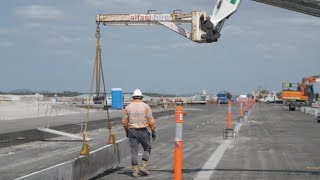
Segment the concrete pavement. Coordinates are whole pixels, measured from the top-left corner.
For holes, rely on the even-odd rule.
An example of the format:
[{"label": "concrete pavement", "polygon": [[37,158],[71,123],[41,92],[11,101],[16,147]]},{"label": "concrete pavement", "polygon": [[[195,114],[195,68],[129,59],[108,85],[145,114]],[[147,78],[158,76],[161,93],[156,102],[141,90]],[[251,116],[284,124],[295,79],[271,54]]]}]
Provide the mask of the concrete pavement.
[{"label": "concrete pavement", "polygon": [[[183,179],[194,179],[199,173],[204,172],[209,175],[207,179],[273,179],[320,179],[320,158],[318,154],[320,146],[319,131],[320,126],[314,121],[314,117],[298,112],[289,112],[285,106],[276,104],[262,104],[261,110],[259,104],[256,104],[249,117],[243,124],[235,140],[222,140],[222,132],[226,124],[226,108],[222,106],[219,110],[214,106],[202,106],[199,111],[189,111],[189,116],[185,117],[183,133],[184,137],[183,174]],[[158,130],[159,138],[154,142],[149,164],[151,175],[140,179],[171,179],[173,178],[174,122],[167,121],[162,121]],[[127,161],[120,164],[119,168],[115,170],[106,172],[96,179],[132,179],[131,174],[130,160],[128,157]],[[209,159],[225,141],[232,141],[223,154],[216,167],[212,169],[207,169],[203,167]],[[237,114],[237,110],[233,109],[233,114]]]},{"label": "concrete pavement", "polygon": [[[258,103],[252,110],[247,120],[241,126],[236,139],[223,140],[222,133],[226,127],[227,105],[221,105],[219,109],[216,105],[196,105],[183,107],[188,115],[184,117],[183,132],[183,179],[194,179],[202,173],[209,179],[320,179],[320,160],[318,153],[320,147],[319,130],[320,126],[315,121],[313,116],[305,114],[299,111],[288,111],[286,106],[275,104],[262,104],[261,110]],[[51,166],[68,160],[78,156],[82,142],[71,142],[62,137],[46,141],[39,141],[0,149],[0,179],[13,179]],[[151,175],[140,179],[173,179],[173,159],[175,128],[174,115],[165,115],[156,120],[157,130],[157,139],[152,144],[152,150],[149,165]],[[130,159],[129,155],[122,161],[117,168],[105,172],[92,179],[132,179],[131,173]],[[93,150],[106,144],[107,138],[107,130],[102,128],[94,131],[90,131],[89,136],[93,137],[94,141],[90,142]],[[113,128],[118,140],[125,137],[123,130],[120,124]],[[232,110],[234,119],[233,127],[237,125],[238,108],[234,106]],[[224,151],[219,151],[221,158],[214,157],[220,148]],[[223,144],[227,144],[225,149]],[[212,166],[212,162],[217,164]],[[142,154],[142,148],[139,153]]]}]

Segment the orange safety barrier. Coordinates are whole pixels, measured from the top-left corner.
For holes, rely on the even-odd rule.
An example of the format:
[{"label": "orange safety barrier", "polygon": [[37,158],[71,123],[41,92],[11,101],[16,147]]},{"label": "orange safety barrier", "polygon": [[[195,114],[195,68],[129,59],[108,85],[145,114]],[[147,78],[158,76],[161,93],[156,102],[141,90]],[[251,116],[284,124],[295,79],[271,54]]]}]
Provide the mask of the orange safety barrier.
[{"label": "orange safety barrier", "polygon": [[227,129],[231,129],[232,127],[232,119],[231,108],[232,102],[229,98],[228,103],[228,107],[227,122]]},{"label": "orange safety barrier", "polygon": [[176,116],[175,120],[176,122],[176,129],[175,142],[174,161],[174,180],[182,180],[182,159],[183,154],[182,150],[183,144],[182,137],[182,133],[183,115],[183,110],[182,106],[178,106],[177,105],[175,114]]}]

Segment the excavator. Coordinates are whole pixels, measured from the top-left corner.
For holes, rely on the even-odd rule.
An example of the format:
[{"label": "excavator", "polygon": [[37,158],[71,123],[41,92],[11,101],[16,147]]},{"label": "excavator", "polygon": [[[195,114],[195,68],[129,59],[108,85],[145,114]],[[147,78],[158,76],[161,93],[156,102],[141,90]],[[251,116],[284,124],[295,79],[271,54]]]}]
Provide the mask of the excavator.
[{"label": "excavator", "polygon": [[289,107],[289,111],[294,111],[296,107],[306,106],[310,106],[313,101],[315,96],[313,87],[313,83],[318,82],[320,82],[320,75],[318,76],[314,76],[306,77],[302,79],[301,83],[282,83],[282,90],[281,95],[283,100]]}]

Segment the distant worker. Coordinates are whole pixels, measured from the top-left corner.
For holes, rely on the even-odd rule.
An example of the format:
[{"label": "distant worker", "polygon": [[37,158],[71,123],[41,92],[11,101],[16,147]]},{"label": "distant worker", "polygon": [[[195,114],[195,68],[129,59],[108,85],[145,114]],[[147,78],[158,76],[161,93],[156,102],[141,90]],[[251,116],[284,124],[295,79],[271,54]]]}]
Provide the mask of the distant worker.
[{"label": "distant worker", "polygon": [[[156,137],[154,120],[150,106],[143,102],[142,101],[143,96],[140,90],[136,89],[133,93],[132,98],[133,98],[133,102],[126,106],[122,120],[124,129],[125,129],[126,135],[129,139],[129,141],[131,152],[132,176],[136,177],[140,176],[138,171],[141,171],[145,176],[150,174],[147,169],[147,163],[150,155],[151,149],[150,137],[150,133],[147,127],[151,128],[152,135],[152,139],[155,141]],[[144,150],[141,166],[138,168],[138,153],[140,143]]]}]

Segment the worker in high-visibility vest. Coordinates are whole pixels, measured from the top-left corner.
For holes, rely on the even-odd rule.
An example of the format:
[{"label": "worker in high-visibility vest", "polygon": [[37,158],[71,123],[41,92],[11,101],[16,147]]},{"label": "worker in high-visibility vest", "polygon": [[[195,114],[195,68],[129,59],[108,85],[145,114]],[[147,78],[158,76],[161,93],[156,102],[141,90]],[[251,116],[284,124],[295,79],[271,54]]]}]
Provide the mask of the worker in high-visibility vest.
[{"label": "worker in high-visibility vest", "polygon": [[[146,175],[150,174],[147,168],[147,163],[150,155],[151,149],[150,137],[150,133],[147,127],[151,128],[152,136],[153,141],[156,137],[154,120],[150,106],[143,102],[142,101],[143,96],[140,90],[136,89],[132,96],[133,100],[130,104],[126,106],[122,120],[124,129],[125,129],[126,135],[129,139],[129,141],[131,152],[132,176],[136,177],[140,176],[139,171]],[[140,143],[144,150],[141,166],[138,168],[138,153]]]}]

